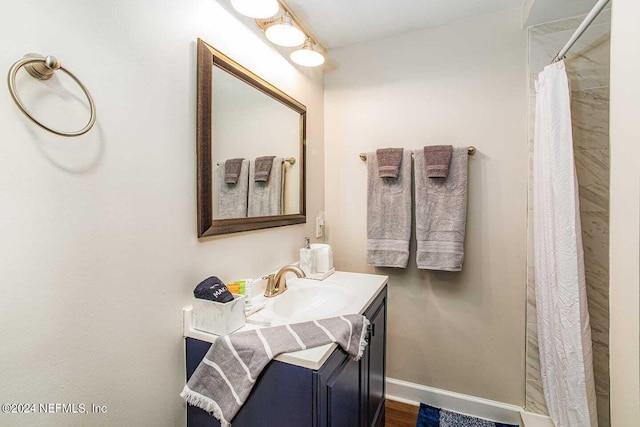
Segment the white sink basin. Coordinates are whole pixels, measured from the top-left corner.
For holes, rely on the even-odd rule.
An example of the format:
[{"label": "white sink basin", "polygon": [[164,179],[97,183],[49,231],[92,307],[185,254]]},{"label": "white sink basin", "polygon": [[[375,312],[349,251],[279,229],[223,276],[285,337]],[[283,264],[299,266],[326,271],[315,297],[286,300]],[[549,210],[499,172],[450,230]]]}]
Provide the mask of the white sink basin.
[{"label": "white sink basin", "polygon": [[354,292],[350,289],[346,287],[329,283],[319,283],[307,284],[300,280],[289,280],[287,291],[275,298],[271,306],[271,310],[276,316],[299,321],[304,319],[307,320],[328,317],[338,312],[350,304],[354,300],[355,296]]},{"label": "white sink basin", "polygon": [[[351,306],[356,300],[356,294],[353,288],[344,284],[327,281],[319,281],[310,279],[290,277],[287,281],[288,289],[280,295],[266,300],[267,304],[265,309],[248,318],[247,322],[251,323],[255,322],[259,324],[264,323],[274,325],[299,322],[335,316],[354,312]],[[264,296],[259,298],[264,301]]]}]

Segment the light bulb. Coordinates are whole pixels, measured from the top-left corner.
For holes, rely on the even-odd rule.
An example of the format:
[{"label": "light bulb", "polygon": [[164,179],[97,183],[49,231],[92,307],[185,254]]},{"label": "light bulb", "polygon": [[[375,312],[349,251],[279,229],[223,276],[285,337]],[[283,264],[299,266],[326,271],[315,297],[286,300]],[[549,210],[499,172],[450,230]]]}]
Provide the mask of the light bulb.
[{"label": "light bulb", "polygon": [[258,19],[264,19],[272,17],[278,13],[280,7],[277,0],[231,0],[232,6],[240,13],[246,16]]},{"label": "light bulb", "polygon": [[270,25],[265,31],[266,37],[273,43],[280,46],[289,47],[299,46],[305,42],[306,35],[299,29],[292,24],[291,19],[288,13],[285,13],[280,22]]},{"label": "light bulb", "polygon": [[300,65],[309,67],[313,67],[321,65],[325,62],[325,57],[320,53],[314,50],[313,49],[313,43],[309,37],[305,42],[303,47],[291,53],[290,57],[292,61]]}]

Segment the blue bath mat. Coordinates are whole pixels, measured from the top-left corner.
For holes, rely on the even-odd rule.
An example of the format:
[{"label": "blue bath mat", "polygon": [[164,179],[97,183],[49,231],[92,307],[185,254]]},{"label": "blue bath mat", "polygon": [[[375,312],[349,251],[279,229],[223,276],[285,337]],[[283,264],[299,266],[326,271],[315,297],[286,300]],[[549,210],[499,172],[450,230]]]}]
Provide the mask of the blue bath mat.
[{"label": "blue bath mat", "polygon": [[429,406],[421,403],[416,427],[519,427],[514,425],[495,422],[473,417]]}]

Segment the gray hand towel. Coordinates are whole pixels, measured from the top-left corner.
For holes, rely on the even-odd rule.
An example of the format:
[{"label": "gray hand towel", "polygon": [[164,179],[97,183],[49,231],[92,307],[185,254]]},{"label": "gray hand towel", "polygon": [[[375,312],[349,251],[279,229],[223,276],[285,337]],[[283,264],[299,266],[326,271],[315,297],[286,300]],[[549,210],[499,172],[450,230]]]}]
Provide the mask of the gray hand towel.
[{"label": "gray hand towel", "polygon": [[363,316],[354,314],[319,320],[242,332],[216,339],[180,394],[185,401],[210,413],[220,421],[222,427],[230,427],[230,422],[246,401],[256,381],[263,370],[273,358],[283,353],[297,351],[332,343],[336,343],[356,361],[361,358],[367,343],[365,337],[369,321]]},{"label": "gray hand towel", "polygon": [[424,156],[426,163],[426,169],[427,177],[432,178],[445,178],[448,176],[453,147],[450,145],[436,145],[432,146],[424,146]]},{"label": "gray hand towel", "polygon": [[415,186],[415,206],[417,249],[416,261],[419,269],[451,271],[462,271],[464,255],[464,243],[466,223],[467,195],[467,170],[468,160],[467,148],[454,148],[447,178],[439,179],[428,179],[426,162],[422,150],[416,150],[414,160]]},{"label": "gray hand towel", "polygon": [[255,159],[255,165],[254,178],[255,182],[268,182],[272,168],[273,162],[275,156],[263,156]]},{"label": "gray hand towel", "polygon": [[283,187],[284,183],[283,158],[277,157],[272,159],[272,164],[270,178],[267,182],[261,182],[255,179],[255,168],[250,167],[249,180],[248,209],[248,216],[252,217],[281,215],[283,210]]},{"label": "gray hand towel", "polygon": [[225,162],[225,184],[237,184],[241,169],[244,158],[235,158],[234,159],[230,159]]},{"label": "gray hand towel", "polygon": [[378,170],[380,178],[390,178],[397,179],[398,177],[400,167],[402,160],[403,152],[403,148],[387,148],[376,150]]},{"label": "gray hand towel", "polygon": [[368,173],[367,184],[367,263],[373,266],[406,268],[409,256],[409,242],[411,234],[411,150],[403,150],[401,165],[397,179],[385,178],[380,178],[378,174],[378,166],[377,154],[373,152],[367,154],[367,169]]},{"label": "gray hand towel", "polygon": [[225,168],[220,166],[216,178],[216,193],[214,197],[215,208],[214,219],[221,219],[240,218],[247,217],[247,206],[249,183],[249,176],[250,162],[244,159],[241,164],[238,180],[236,184],[229,184],[225,183]]}]

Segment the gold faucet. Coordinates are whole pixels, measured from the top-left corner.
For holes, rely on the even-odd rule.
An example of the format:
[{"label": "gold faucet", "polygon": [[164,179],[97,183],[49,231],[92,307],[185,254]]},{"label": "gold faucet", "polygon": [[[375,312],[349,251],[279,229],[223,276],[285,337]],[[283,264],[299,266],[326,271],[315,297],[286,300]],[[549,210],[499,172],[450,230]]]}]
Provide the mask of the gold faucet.
[{"label": "gold faucet", "polygon": [[281,294],[287,289],[286,280],[286,273],[291,272],[295,274],[298,278],[302,278],[306,277],[305,273],[299,268],[293,265],[288,265],[281,268],[277,273],[269,275],[263,278],[268,280],[264,296],[269,298],[274,297]]}]

